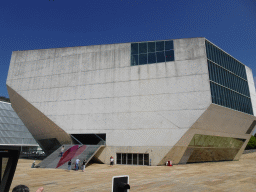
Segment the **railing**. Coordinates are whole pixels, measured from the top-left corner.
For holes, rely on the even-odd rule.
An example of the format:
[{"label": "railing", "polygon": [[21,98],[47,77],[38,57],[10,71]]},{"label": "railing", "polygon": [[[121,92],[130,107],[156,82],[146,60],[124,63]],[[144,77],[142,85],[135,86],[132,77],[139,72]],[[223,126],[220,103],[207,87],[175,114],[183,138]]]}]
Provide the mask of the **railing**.
[{"label": "railing", "polygon": [[[106,141],[105,141],[100,137],[96,134],[93,134],[100,139],[99,143],[96,145],[106,145]],[[70,134],[71,137],[75,140],[81,145],[85,145],[81,142],[76,138],[72,135]]]},{"label": "railing", "polygon": [[101,141],[96,145],[106,145],[106,141],[102,140],[103,141]]}]

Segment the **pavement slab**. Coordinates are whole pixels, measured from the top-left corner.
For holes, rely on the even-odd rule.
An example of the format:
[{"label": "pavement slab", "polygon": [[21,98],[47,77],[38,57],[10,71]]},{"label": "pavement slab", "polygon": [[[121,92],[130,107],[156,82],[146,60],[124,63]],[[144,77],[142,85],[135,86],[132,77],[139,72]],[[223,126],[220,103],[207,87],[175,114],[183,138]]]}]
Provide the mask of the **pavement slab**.
[{"label": "pavement slab", "polygon": [[[85,192],[83,191],[93,192],[97,191],[108,192],[112,191],[112,177],[120,175],[129,175],[130,185],[131,187],[130,192],[143,191],[141,192],[156,191],[160,192],[169,191],[192,191],[201,192],[244,191],[256,191],[256,153],[243,154],[239,161],[210,162],[208,163],[199,163],[180,165],[175,165],[170,167],[164,166],[143,166],[121,165],[115,165],[111,167],[105,164],[92,164],[85,168],[85,172],[80,171],[70,171],[58,169],[30,168],[34,160],[20,159],[17,166],[10,192],[16,185],[23,184],[29,187],[31,192],[35,191],[42,186],[44,187],[44,192]],[[40,161],[36,161],[37,165]]]}]

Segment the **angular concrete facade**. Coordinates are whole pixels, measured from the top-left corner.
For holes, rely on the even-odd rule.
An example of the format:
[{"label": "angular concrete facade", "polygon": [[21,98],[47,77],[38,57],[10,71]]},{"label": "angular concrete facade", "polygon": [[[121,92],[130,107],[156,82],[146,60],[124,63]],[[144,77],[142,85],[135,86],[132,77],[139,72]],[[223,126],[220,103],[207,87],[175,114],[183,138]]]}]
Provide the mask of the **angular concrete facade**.
[{"label": "angular concrete facade", "polygon": [[[143,65],[131,66],[131,43],[77,47],[23,51],[15,51],[12,55],[7,81],[7,86],[11,101],[14,109],[43,149],[50,152],[62,144],[69,144],[73,142],[69,134],[106,134],[106,147],[97,153],[95,159],[108,164],[110,156],[116,157],[117,153],[129,153],[148,154],[152,165],[162,165],[168,160],[172,160],[174,164],[192,162],[196,152],[194,148],[189,151],[189,146],[195,135],[205,135],[221,137],[227,137],[240,139],[244,145],[238,145],[231,160],[238,159],[247,143],[254,126],[255,116],[215,104],[212,101],[209,73],[207,59],[205,38],[173,39],[174,60]],[[253,111],[256,111],[256,99],[252,71],[246,66],[247,80],[251,97]],[[205,162],[214,160],[206,158]],[[219,155],[223,150],[218,149]],[[223,160],[224,157],[215,160]],[[204,157],[199,157],[204,161]]]}]

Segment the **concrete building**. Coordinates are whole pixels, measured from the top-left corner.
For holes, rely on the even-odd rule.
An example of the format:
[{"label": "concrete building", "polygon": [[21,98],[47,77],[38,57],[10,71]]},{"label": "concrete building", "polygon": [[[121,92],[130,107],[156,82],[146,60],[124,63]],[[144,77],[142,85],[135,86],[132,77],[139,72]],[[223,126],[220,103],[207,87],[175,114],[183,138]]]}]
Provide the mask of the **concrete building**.
[{"label": "concrete building", "polygon": [[38,146],[39,146],[31,134],[28,130],[15,112],[12,108],[10,103],[0,101],[0,146],[21,146],[22,151],[37,150]]},{"label": "concrete building", "polygon": [[244,149],[256,124],[255,118],[256,100],[252,70],[204,38],[190,38],[147,42],[87,46],[38,50],[13,51],[7,81],[7,87],[13,108],[26,126],[43,149],[49,153],[53,151],[63,144],[68,144],[76,142],[75,138],[85,144],[93,144],[102,140],[106,140],[106,146],[95,155],[96,159],[104,163],[109,163],[109,157],[113,156],[117,164],[162,165],[168,160],[172,160],[174,164],[192,162],[228,160],[238,160]]}]

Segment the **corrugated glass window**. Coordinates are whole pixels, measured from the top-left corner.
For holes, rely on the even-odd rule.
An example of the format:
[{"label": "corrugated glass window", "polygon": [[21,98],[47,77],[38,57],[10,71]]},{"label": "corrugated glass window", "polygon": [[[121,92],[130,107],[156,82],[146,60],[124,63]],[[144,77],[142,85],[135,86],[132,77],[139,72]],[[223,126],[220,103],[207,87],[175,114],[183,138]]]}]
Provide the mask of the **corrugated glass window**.
[{"label": "corrugated glass window", "polygon": [[216,104],[220,105],[240,111],[250,114],[253,114],[252,106],[246,73],[245,66],[241,63],[227,54],[223,51],[212,44],[206,40],[206,50],[207,58],[211,91],[212,98],[212,102]]}]

